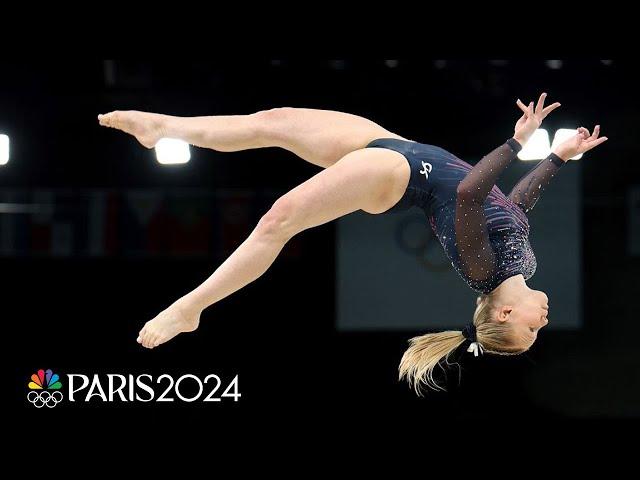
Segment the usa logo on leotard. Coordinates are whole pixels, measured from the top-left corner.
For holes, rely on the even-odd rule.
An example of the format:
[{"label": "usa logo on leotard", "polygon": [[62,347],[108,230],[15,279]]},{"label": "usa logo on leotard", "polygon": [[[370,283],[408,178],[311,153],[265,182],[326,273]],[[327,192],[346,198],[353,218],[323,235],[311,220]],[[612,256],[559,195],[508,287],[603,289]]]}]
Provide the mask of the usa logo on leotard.
[{"label": "usa logo on leotard", "polygon": [[427,181],[428,179],[428,175],[432,170],[432,165],[429,163],[423,161],[421,162],[424,170],[420,170],[419,173],[421,174],[425,174]]}]

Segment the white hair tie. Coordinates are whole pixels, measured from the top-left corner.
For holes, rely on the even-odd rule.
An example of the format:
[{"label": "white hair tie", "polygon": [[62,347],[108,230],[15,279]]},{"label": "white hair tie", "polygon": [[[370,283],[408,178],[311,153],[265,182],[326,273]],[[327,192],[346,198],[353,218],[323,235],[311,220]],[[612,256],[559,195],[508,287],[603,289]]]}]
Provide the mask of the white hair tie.
[{"label": "white hair tie", "polygon": [[479,353],[482,354],[484,353],[484,349],[482,345],[480,343],[476,342],[472,342],[469,346],[466,352],[473,353],[475,357],[477,357]]}]

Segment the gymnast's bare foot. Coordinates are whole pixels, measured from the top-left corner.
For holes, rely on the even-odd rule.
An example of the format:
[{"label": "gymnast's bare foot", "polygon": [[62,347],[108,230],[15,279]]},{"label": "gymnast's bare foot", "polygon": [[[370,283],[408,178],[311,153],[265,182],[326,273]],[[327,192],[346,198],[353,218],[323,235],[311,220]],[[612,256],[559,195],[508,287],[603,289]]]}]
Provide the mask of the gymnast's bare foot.
[{"label": "gymnast's bare foot", "polygon": [[135,136],[140,143],[147,148],[153,148],[159,140],[165,136],[163,127],[164,115],[153,113],[134,111],[113,111],[113,112],[98,115],[99,125],[118,129]]},{"label": "gymnast's bare foot", "polygon": [[194,331],[198,328],[201,311],[188,308],[178,300],[151,320],[146,323],[139,333],[137,342],[148,348],[153,348],[168,341],[181,333]]}]

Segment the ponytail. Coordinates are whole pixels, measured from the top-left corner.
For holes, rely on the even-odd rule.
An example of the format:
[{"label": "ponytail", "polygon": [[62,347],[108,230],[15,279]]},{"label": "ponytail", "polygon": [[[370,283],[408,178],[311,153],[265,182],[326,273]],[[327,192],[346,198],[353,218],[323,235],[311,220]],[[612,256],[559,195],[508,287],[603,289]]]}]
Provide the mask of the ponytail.
[{"label": "ponytail", "polygon": [[466,341],[461,331],[445,331],[436,333],[431,333],[412,338],[410,342],[410,346],[404,354],[400,362],[399,375],[401,381],[405,376],[410,385],[415,391],[417,395],[422,396],[421,390],[423,386],[437,390],[446,390],[433,379],[433,372],[435,368],[443,359],[448,363],[449,355]]},{"label": "ponytail", "polygon": [[[443,360],[448,365],[449,356],[467,340],[461,331],[445,331],[436,333],[431,333],[412,338],[409,347],[402,357],[399,368],[399,380],[406,378],[410,385],[415,391],[417,395],[422,396],[422,388],[426,387],[435,390],[446,390],[435,381],[433,374],[435,367],[439,365],[444,369],[441,364]],[[492,317],[494,306],[490,295],[482,294],[477,297],[475,311],[473,317],[473,324],[477,333],[477,341],[485,352],[503,355],[512,355],[521,353],[527,350],[521,346],[526,343],[525,339],[517,337],[509,324],[495,322]]]}]

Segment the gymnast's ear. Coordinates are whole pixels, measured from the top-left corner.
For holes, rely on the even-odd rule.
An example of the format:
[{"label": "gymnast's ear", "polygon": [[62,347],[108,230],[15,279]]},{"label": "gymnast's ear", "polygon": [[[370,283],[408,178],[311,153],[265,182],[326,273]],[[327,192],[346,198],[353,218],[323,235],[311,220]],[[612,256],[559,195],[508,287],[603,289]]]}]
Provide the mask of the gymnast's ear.
[{"label": "gymnast's ear", "polygon": [[497,313],[496,319],[499,323],[503,323],[509,320],[510,317],[513,310],[513,307],[510,305],[502,305],[496,309]]}]

